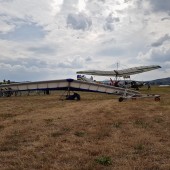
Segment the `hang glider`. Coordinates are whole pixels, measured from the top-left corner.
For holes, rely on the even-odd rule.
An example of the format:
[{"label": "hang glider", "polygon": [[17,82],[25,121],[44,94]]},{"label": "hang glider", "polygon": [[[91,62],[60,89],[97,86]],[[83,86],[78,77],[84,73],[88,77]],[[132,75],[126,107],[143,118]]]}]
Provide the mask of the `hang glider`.
[{"label": "hang glider", "polygon": [[112,94],[122,96],[119,98],[119,102],[121,102],[128,99],[147,98],[154,98],[156,102],[160,100],[160,96],[158,95],[143,95],[136,91],[130,89],[126,89],[118,87],[103,84],[80,81],[72,79],[65,79],[61,80],[56,80],[44,81],[30,82],[20,83],[6,84],[0,85],[0,97],[5,97],[18,96],[18,92],[21,96],[22,92],[26,93],[26,91],[28,96],[31,91],[37,91],[35,92],[41,91],[46,92],[43,94],[49,94],[49,91],[62,90],[66,91],[67,93],[65,100],[73,100],[77,98],[77,100],[80,100],[80,96],[79,94],[74,92],[74,94],[70,96],[70,91],[81,91],[94,92]]},{"label": "hang glider", "polygon": [[44,81],[30,82],[20,83],[6,84],[0,85],[0,97],[10,97],[14,95],[14,96],[21,95],[22,92],[26,93],[29,95],[30,92],[35,91],[41,91],[46,92],[43,94],[49,94],[49,91],[62,90],[67,91],[66,99],[79,96],[78,98],[80,98],[80,96],[76,93],[75,92],[76,95],[70,97],[70,91],[83,91],[92,92],[105,93],[110,94],[124,96],[122,95],[129,96],[140,94],[138,91],[133,91],[135,90],[121,88],[107,85],[103,84],[87,82],[85,81],[80,81],[72,79],[64,79],[62,80],[54,80]]},{"label": "hang glider", "polygon": [[94,70],[78,71],[77,74],[95,75],[102,76],[108,76],[121,77],[125,77],[125,78],[131,75],[137,74],[153,70],[161,68],[159,65],[152,65],[148,66],[144,66],[134,67],[126,69],[118,70],[108,71]]},{"label": "hang glider", "polygon": [[[121,88],[107,85],[103,84],[87,82],[80,81],[72,79],[64,79],[62,80],[52,80],[46,81],[28,82],[22,83],[6,84],[0,85],[0,97],[7,96],[5,97],[10,97],[11,95],[9,94],[12,94],[16,92],[25,92],[36,91],[45,90],[43,91],[50,90],[54,91],[57,90],[76,91],[84,91],[95,92],[106,93],[111,94],[120,95],[124,94],[125,90],[124,88]],[[128,95],[139,94],[139,92],[133,90],[127,89],[126,92]]]}]

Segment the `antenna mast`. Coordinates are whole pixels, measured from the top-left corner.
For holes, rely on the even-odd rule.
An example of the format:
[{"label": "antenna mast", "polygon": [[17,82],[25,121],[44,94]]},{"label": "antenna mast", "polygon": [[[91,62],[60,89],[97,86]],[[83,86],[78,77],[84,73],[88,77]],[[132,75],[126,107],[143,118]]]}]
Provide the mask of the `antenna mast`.
[{"label": "antenna mast", "polygon": [[117,71],[119,66],[119,65],[118,61],[116,64],[117,66]]},{"label": "antenna mast", "polygon": [[[117,62],[116,65],[117,70],[118,70],[119,64],[119,62]],[[116,80],[117,82],[118,75],[116,73]]]}]

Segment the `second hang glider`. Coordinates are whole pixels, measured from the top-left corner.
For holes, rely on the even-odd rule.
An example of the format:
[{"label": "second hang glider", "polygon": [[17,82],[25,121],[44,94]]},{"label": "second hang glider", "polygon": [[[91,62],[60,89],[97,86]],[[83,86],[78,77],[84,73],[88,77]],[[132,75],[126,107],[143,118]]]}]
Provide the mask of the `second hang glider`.
[{"label": "second hang glider", "polygon": [[125,78],[131,75],[137,74],[153,70],[161,68],[159,65],[151,65],[149,66],[144,66],[134,67],[126,69],[118,70],[107,71],[95,70],[94,70],[78,71],[77,74],[95,75],[102,76],[113,76],[117,78],[118,77],[123,77]]}]

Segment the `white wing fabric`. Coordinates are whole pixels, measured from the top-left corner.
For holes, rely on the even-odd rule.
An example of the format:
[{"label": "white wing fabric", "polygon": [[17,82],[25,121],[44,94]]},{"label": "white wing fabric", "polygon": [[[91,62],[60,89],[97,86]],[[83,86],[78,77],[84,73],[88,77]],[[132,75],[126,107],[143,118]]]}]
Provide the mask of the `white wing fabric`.
[{"label": "white wing fabric", "polygon": [[152,65],[148,66],[144,66],[134,67],[126,69],[119,70],[107,71],[94,70],[78,71],[77,74],[95,75],[102,76],[112,76],[121,77],[137,74],[153,70],[160,68],[162,68],[158,65]]}]

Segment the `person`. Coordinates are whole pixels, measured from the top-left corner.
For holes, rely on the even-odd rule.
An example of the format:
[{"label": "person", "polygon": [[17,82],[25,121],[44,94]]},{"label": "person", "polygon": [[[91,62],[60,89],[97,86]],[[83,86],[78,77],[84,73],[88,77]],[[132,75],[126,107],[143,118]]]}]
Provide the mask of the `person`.
[{"label": "person", "polygon": [[149,82],[148,83],[148,90],[152,89],[151,88],[151,86]]}]

